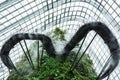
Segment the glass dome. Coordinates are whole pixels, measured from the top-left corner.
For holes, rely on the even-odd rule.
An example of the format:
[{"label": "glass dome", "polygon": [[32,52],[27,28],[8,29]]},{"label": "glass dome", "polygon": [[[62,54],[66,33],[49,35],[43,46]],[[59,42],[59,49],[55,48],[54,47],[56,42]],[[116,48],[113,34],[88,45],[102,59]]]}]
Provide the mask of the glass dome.
[{"label": "glass dome", "polygon": [[[105,23],[115,36],[117,39],[119,43],[120,41],[120,1],[118,0],[1,0],[0,3],[0,49],[7,39],[11,37],[13,34],[20,33],[39,33],[43,34],[48,31],[50,31],[56,27],[56,26],[61,28],[63,29],[67,29],[70,33],[74,34],[78,29],[80,26],[86,23],[95,21],[99,21],[103,23]],[[103,67],[105,63],[108,59],[110,55],[110,52],[108,48],[101,37],[97,35],[92,42],[92,43],[88,49],[87,49],[86,53],[89,53],[90,57],[93,61],[95,70],[99,74]],[[18,62],[20,59],[21,54],[22,50],[19,45],[18,43],[17,45],[15,45],[14,49],[11,50],[10,55],[11,58],[14,63]],[[0,80],[3,80],[7,78],[9,74],[9,71],[2,62],[0,59]],[[112,74],[111,74],[109,79],[112,80],[120,80],[120,66],[119,64]],[[87,35],[85,42],[83,46],[83,51],[87,47],[93,38],[95,36],[96,32],[92,31]],[[30,46],[31,42],[32,41],[26,41],[28,46]],[[25,45],[22,46],[25,47]],[[108,79],[103,79],[106,80]]]}]

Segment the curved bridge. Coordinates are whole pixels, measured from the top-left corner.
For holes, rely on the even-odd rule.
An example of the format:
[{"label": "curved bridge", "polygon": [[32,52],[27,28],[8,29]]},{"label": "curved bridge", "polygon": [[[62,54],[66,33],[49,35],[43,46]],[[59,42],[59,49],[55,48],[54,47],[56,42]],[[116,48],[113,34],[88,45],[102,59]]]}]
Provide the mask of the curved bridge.
[{"label": "curved bridge", "polygon": [[[117,40],[110,30],[108,29],[106,25],[100,22],[90,22],[92,23],[88,23],[80,27],[78,31],[75,34],[68,44],[64,47],[63,52],[61,56],[65,59],[66,59],[66,58],[72,49],[89,33],[89,31],[93,30],[98,34],[101,36],[105,43],[108,47],[110,50],[111,54],[111,58],[112,58],[109,66],[105,72],[99,77],[101,78],[105,78],[107,76],[115,69],[119,62],[120,55],[119,51],[120,53],[120,48]],[[40,34],[35,34],[23,33],[19,33],[21,34],[16,34],[14,35],[4,43],[0,52],[0,56],[2,61],[9,69],[13,69],[15,67],[11,61],[10,56],[9,58],[9,53],[10,51],[14,46],[16,44],[22,40],[41,40],[41,41],[43,44],[45,50],[47,51],[48,55],[53,57],[57,56],[56,53],[55,49],[50,38],[44,35]]]}]

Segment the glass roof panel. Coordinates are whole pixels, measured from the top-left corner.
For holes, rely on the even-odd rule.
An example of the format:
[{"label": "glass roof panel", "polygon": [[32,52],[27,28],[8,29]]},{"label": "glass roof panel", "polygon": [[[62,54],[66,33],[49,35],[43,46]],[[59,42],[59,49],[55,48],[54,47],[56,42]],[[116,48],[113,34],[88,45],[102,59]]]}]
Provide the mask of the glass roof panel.
[{"label": "glass roof panel", "polygon": [[[73,31],[69,29],[75,30],[73,32],[78,29],[79,26],[85,23],[93,21],[100,21],[107,24],[108,26],[115,35],[120,42],[120,9],[119,4],[120,6],[120,1],[118,0],[18,0],[21,2],[19,2],[16,0],[0,0],[0,41],[2,41],[2,43],[0,43],[0,47],[2,44],[7,38],[11,36],[11,34],[21,32],[28,32],[32,33],[36,29],[40,30],[40,33],[43,33],[42,30],[49,29],[49,30],[53,29],[53,27],[59,26],[70,30],[71,33]],[[106,48],[102,48],[106,45],[100,45],[104,43],[103,42],[97,40],[101,40],[100,36],[97,36],[93,45],[89,51],[92,53],[97,53],[93,55],[96,56],[100,56],[99,59],[103,58],[102,57],[102,55],[104,60],[105,59],[107,55],[108,55],[108,49]],[[115,77],[117,72],[112,75],[111,80],[118,80],[120,79],[119,77]],[[88,39],[91,39],[93,36],[95,32],[91,32],[88,37]],[[3,4],[4,1],[6,1],[6,5],[10,4],[9,5],[9,6],[4,7]],[[101,63],[101,66],[104,61],[105,60],[98,61]],[[5,34],[5,36],[4,37],[1,35]],[[95,69],[99,71],[99,69],[97,68]],[[16,3],[12,3],[16,1]],[[3,42],[3,38],[5,39]],[[86,43],[87,44],[88,44],[87,40]],[[101,55],[98,54],[102,53],[101,54]],[[106,56],[103,56],[105,54]],[[97,65],[97,63],[94,64]]]},{"label": "glass roof panel", "polygon": [[0,0],[0,4],[6,1],[7,0]]}]

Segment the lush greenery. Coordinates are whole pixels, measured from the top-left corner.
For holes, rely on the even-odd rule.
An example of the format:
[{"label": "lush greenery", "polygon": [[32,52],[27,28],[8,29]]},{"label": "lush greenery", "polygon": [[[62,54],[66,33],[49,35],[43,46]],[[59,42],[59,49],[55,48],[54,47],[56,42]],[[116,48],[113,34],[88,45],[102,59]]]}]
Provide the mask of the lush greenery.
[{"label": "lush greenery", "polygon": [[[43,56],[41,60],[41,63],[39,63],[39,69],[38,66],[36,59],[33,59],[35,68],[34,70],[31,68],[25,57],[26,56],[22,56],[22,60],[21,61],[17,63],[17,66],[16,64],[18,71],[19,69],[20,74],[16,74],[16,73],[13,69],[11,72],[9,78],[8,76],[8,80],[95,80],[96,76],[97,76],[95,72],[94,72],[92,60],[90,59],[89,55],[85,54],[81,61],[78,64],[73,71],[70,71],[70,68],[73,61],[75,57],[76,52],[75,51],[71,51],[71,52],[66,61],[64,62],[62,62],[60,58],[53,58],[46,55]],[[66,30],[64,30],[64,31],[58,28],[57,28],[52,32],[54,32],[54,36],[57,41],[57,39],[64,40],[65,40],[65,38],[64,34],[66,34]],[[78,61],[79,58],[78,57],[76,61]],[[45,50],[44,53],[45,54],[46,54]],[[81,54],[80,52],[79,56]]]},{"label": "lush greenery", "polygon": [[[27,61],[21,60],[17,66],[19,67],[17,67],[20,72],[19,76],[18,74],[16,74],[13,70],[11,73],[8,79],[9,80],[95,80],[96,76],[97,76],[92,66],[93,65],[91,60],[90,59],[88,55],[85,55],[78,65],[74,70],[75,71],[69,72],[70,71],[70,67],[74,56],[72,55],[71,54],[65,62],[61,62],[61,60],[52,58],[47,56],[44,56],[42,60],[42,65],[41,63],[39,68],[38,70],[37,65],[34,66],[36,66],[35,70],[32,70]],[[76,53],[74,52],[72,51],[72,53]]]},{"label": "lush greenery", "polygon": [[66,30],[62,30],[59,28],[55,28],[54,32],[53,30],[54,36],[52,36],[56,39],[55,40],[61,39],[59,40],[65,40],[65,38]]}]

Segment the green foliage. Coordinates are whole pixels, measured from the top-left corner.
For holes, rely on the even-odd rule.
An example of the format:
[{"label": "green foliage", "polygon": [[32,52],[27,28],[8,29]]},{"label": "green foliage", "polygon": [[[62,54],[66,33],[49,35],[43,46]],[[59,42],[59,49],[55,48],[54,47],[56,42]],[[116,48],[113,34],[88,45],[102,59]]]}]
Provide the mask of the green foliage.
[{"label": "green foliage", "polygon": [[61,29],[57,27],[58,28],[55,28],[54,32],[53,30],[54,36],[54,37],[56,40],[60,39],[61,40],[65,40],[65,36],[64,35],[66,34],[66,30],[61,30]]},{"label": "green foliage", "polygon": [[[47,56],[45,51],[44,50],[43,56],[41,60],[41,63],[39,63],[40,67],[38,69],[37,65],[38,65],[36,60],[38,59],[34,58],[36,57],[32,58],[34,62],[35,69],[33,70],[30,66],[24,54],[23,56],[22,54],[21,61],[16,64],[16,66],[18,70],[20,73],[21,74],[16,74],[16,73],[13,69],[10,73],[10,77],[9,75],[8,80],[96,80],[97,75],[96,74],[93,68],[93,64],[91,59],[90,59],[89,55],[85,54],[84,56],[78,64],[73,71],[70,71],[70,68],[73,61],[75,57],[76,52],[75,51],[71,51],[71,52],[66,61],[65,62],[61,62],[61,59],[57,58],[54,58]],[[58,28],[57,28],[52,32],[54,33],[53,38],[54,36],[55,40],[60,40],[65,41],[65,37],[64,35],[66,34],[66,30],[62,30]],[[80,53],[77,58],[76,60],[77,62],[79,58],[81,54],[81,53]],[[34,47],[37,46],[36,41],[34,45]],[[28,50],[30,51],[31,52],[33,48],[32,48]],[[33,56],[34,52],[33,54],[30,55]]]},{"label": "green foliage", "polygon": [[[47,57],[49,56],[44,56],[42,60],[42,64],[40,64],[40,68],[38,70],[37,68],[34,70],[32,70],[27,62],[28,61],[22,62],[20,60],[19,64],[20,66],[17,67],[21,74],[19,75],[16,74],[15,71],[12,71],[8,79],[9,80],[95,80],[96,76],[97,76],[92,66],[93,64],[88,55],[85,54],[84,56],[78,65],[78,67],[77,65],[73,72],[69,72],[70,70],[71,63],[75,55],[76,54],[72,54],[76,52],[72,51],[71,54],[71,56],[70,54],[65,62],[61,62],[61,60],[57,58]],[[37,66],[37,65],[38,64],[34,65]]]}]

